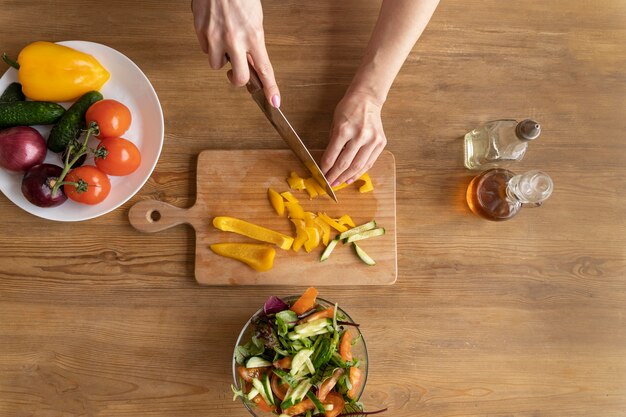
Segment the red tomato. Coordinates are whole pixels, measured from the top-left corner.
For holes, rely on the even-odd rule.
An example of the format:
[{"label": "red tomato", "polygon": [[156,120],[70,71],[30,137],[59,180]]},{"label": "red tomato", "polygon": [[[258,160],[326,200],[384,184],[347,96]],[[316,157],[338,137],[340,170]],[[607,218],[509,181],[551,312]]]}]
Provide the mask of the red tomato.
[{"label": "red tomato", "polygon": [[118,137],[122,135],[127,131],[131,124],[132,118],[130,111],[125,105],[115,100],[109,99],[105,99],[95,103],[86,111],[86,122],[88,127],[92,121],[97,122],[100,132],[98,136],[101,138]]},{"label": "red tomato", "polygon": [[[120,176],[127,175],[133,172],[139,167],[141,160],[141,155],[139,149],[131,142],[123,138],[104,138],[101,142],[96,151],[95,162],[96,166],[103,172],[109,175]],[[99,154],[105,155],[100,158]],[[106,150],[106,152],[102,151],[101,149]]]},{"label": "red tomato", "polygon": [[327,395],[326,399],[323,403],[324,405],[328,405],[332,404],[333,408],[325,412],[325,417],[335,417],[342,413],[345,405],[345,402],[342,395],[335,392],[331,392]]},{"label": "red tomato", "polygon": [[348,329],[343,335],[341,339],[339,352],[341,357],[345,361],[350,361],[353,359],[351,351],[352,341],[352,335]]},{"label": "red tomato", "polygon": [[94,166],[82,166],[69,172],[63,182],[70,182],[76,184],[67,184],[63,185],[65,194],[71,199],[77,202],[85,204],[94,205],[103,201],[108,195],[111,189],[111,185],[108,177]]},{"label": "red tomato", "polygon": [[363,382],[363,374],[360,369],[355,367],[351,367],[349,373],[349,378],[352,388],[348,391],[347,396],[352,399],[356,399],[357,396]]}]

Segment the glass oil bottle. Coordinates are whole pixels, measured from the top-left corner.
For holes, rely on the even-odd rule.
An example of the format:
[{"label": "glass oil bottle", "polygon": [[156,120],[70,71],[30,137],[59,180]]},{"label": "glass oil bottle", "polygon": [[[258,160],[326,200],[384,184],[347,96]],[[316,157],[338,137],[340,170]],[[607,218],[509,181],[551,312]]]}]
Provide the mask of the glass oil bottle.
[{"label": "glass oil bottle", "polygon": [[481,173],[472,180],[467,188],[466,197],[469,208],[476,214],[489,220],[498,221],[508,220],[513,217],[524,207],[538,207],[550,196],[553,190],[553,182],[548,175],[540,171],[531,171],[518,175],[508,170],[500,168],[493,168]]},{"label": "glass oil bottle", "polygon": [[521,160],[524,156],[527,150],[529,142],[540,136],[541,126],[535,121],[528,119],[519,122],[507,119],[488,122],[478,128],[468,132],[465,136],[465,167],[474,170],[506,166],[510,163]]}]

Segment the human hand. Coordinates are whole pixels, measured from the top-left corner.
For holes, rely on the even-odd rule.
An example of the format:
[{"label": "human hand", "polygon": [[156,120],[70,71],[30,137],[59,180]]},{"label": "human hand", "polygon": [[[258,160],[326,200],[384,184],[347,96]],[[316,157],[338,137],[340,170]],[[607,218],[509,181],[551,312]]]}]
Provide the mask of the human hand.
[{"label": "human hand", "polygon": [[378,103],[371,95],[359,92],[348,92],[336,107],[332,124],[329,143],[321,161],[321,168],[330,184],[334,187],[343,182],[350,184],[371,168],[382,152],[387,143],[382,124],[381,115],[382,104]]},{"label": "human hand", "polygon": [[228,71],[227,75],[231,83],[236,86],[244,86],[250,78],[248,63],[256,70],[263,84],[265,96],[274,107],[280,107],[280,93],[276,83],[272,66],[265,46],[263,26],[263,13],[260,0],[192,0],[192,6],[195,30],[203,52],[208,54],[210,66],[214,69],[221,69],[227,62],[226,54],[231,62],[232,70]]}]

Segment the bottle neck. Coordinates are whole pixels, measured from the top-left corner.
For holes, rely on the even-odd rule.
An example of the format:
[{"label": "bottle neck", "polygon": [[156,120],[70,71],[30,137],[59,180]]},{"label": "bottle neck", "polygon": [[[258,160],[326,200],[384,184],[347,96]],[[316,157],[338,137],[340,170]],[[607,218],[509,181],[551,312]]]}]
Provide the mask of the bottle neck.
[{"label": "bottle neck", "polygon": [[507,185],[507,197],[512,201],[516,201],[528,207],[533,207],[541,205],[551,194],[553,190],[553,183],[550,177],[546,174],[540,171],[530,171],[523,174],[517,175],[510,179]]}]

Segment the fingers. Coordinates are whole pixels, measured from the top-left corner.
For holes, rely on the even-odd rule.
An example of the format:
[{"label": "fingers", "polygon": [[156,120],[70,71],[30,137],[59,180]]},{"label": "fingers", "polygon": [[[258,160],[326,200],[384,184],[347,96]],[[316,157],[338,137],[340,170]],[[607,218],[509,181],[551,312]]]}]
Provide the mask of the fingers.
[{"label": "fingers", "polygon": [[339,137],[331,141],[322,159],[322,169],[325,173],[327,179],[333,187],[345,182],[349,184],[353,182],[370,169],[382,152],[386,144],[386,139],[381,132],[374,132],[374,135],[351,138],[346,141]]},{"label": "fingers", "polygon": [[239,87],[244,86],[248,81],[250,77],[248,63],[247,54],[245,50],[238,50],[228,51],[231,63],[232,69],[232,74],[229,78],[232,84]]},{"label": "fingers", "polygon": [[272,104],[276,108],[280,107],[281,100],[280,97],[280,92],[276,82],[274,72],[264,43],[262,40],[259,46],[258,44],[257,50],[251,52],[252,63],[263,85],[264,92],[268,102]]},{"label": "fingers", "polygon": [[[329,143],[321,159],[321,169],[329,181],[331,180],[328,178],[329,172],[334,165],[342,150],[346,143],[350,138],[347,132],[341,132],[333,122],[333,126],[331,128],[331,134]],[[347,133],[343,135],[342,133]]]}]

